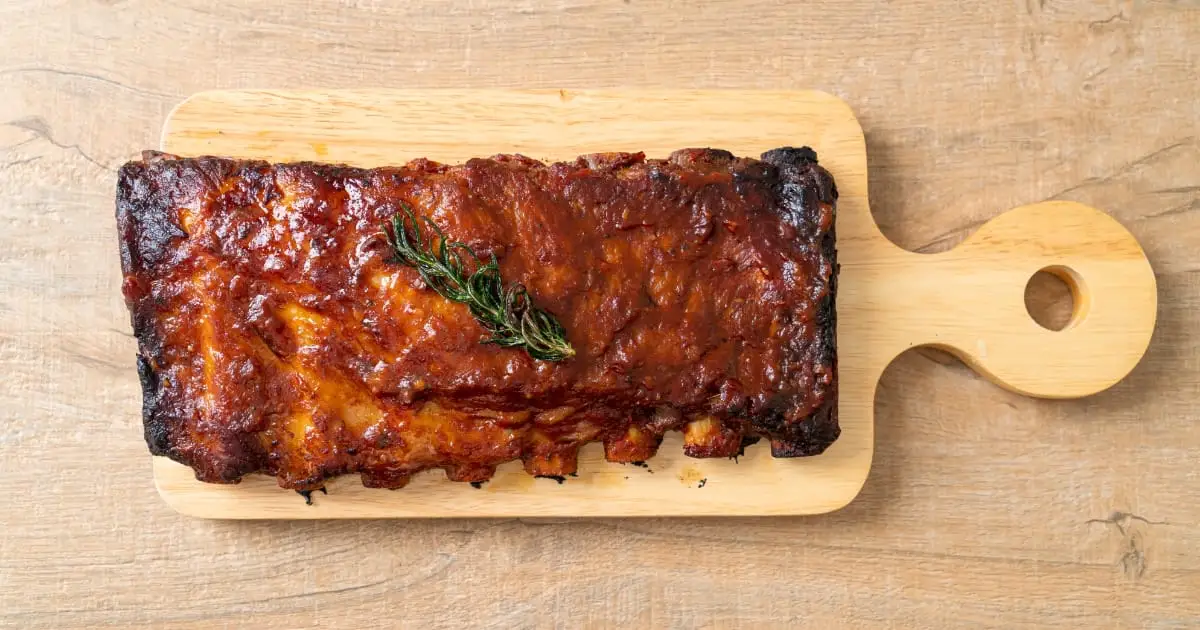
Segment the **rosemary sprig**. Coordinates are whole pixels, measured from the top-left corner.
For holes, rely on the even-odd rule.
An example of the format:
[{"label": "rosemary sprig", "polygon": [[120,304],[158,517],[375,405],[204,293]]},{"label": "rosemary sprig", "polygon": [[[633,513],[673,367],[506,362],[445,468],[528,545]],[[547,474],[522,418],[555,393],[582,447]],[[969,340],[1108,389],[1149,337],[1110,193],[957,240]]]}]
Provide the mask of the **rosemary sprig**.
[{"label": "rosemary sprig", "polygon": [[[517,282],[505,289],[495,255],[485,263],[464,243],[450,240],[428,217],[418,218],[408,205],[401,203],[402,212],[392,216],[390,228],[385,224],[382,229],[395,253],[393,261],[415,268],[428,286],[447,299],[467,305],[471,314],[492,337],[482,342],[507,347],[523,347],[533,359],[555,362],[574,357],[575,351],[567,339],[564,328],[551,314],[534,306],[526,288]],[[433,231],[432,238],[422,233],[422,220]]]}]

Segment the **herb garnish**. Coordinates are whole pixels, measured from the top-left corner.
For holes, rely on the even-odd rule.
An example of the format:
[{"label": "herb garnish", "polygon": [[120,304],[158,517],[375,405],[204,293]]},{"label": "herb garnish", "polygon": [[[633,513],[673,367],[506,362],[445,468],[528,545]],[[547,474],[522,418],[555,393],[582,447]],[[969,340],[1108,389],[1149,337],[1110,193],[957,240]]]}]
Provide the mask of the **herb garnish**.
[{"label": "herb garnish", "polygon": [[[401,203],[403,212],[392,216],[390,228],[385,224],[382,229],[395,253],[393,261],[415,268],[428,286],[447,299],[467,305],[471,314],[492,337],[482,342],[507,347],[522,347],[534,360],[559,361],[575,356],[575,351],[567,339],[564,328],[550,313],[535,307],[523,284],[513,283],[505,290],[495,255],[486,264],[464,243],[450,240],[428,217],[418,218],[408,205]],[[422,220],[435,235],[427,239],[421,228]],[[465,252],[469,260],[465,260],[460,252]]]}]

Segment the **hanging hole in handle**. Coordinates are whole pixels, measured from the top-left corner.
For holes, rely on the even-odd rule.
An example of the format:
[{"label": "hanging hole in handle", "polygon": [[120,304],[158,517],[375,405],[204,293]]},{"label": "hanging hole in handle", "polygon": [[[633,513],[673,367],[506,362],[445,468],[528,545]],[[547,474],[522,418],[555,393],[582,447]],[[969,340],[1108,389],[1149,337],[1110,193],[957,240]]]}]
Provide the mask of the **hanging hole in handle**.
[{"label": "hanging hole in handle", "polygon": [[1056,265],[1042,268],[1032,276],[1026,285],[1024,297],[1026,309],[1033,320],[1044,328],[1054,331],[1066,330],[1078,324],[1086,315],[1089,305],[1089,301],[1082,278],[1073,270],[1065,266]]}]

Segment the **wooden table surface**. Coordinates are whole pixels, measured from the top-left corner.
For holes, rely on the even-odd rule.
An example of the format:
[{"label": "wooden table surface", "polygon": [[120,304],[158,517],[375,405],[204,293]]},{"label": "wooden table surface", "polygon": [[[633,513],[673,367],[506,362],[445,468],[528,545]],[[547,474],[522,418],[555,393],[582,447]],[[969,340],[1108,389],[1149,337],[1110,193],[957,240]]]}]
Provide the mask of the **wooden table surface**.
[{"label": "wooden table surface", "polygon": [[[1200,624],[1200,355],[1200,5],[1194,0],[1083,1],[1065,0],[854,2],[583,0],[444,0],[428,3],[164,0],[9,0],[0,4],[0,483],[0,625],[20,628],[123,627],[494,627],[925,626],[1195,627]],[[860,498],[840,512],[820,517],[663,520],[498,520],[330,522],[210,522],[175,515],[155,494],[142,435],[129,325],[121,299],[112,204],[116,167],[141,149],[156,146],[162,121],[173,105],[194,91],[220,87],[670,87],[817,88],[837,94],[855,109],[867,134],[873,208],[886,235],[919,252],[949,249],[986,220],[1014,205],[1068,198],[1108,210],[1141,240],[1159,276],[1160,322],[1147,356],[1127,380],[1101,395],[1077,401],[1037,401],[1000,390],[943,353],[918,349],[898,358],[879,385],[875,466]],[[1030,301],[1056,318],[1065,308],[1052,286],[1037,284]],[[75,264],[82,253],[110,252],[104,269]]]}]

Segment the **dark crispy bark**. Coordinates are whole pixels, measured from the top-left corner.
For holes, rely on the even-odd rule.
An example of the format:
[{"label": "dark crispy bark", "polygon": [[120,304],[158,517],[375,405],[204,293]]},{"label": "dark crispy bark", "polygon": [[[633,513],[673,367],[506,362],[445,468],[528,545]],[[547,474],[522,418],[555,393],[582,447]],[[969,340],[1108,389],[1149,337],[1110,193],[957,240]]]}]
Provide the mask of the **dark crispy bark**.
[{"label": "dark crispy bark", "polygon": [[[275,475],[284,487],[310,490],[336,474],[359,473],[370,487],[401,487],[418,471],[441,467],[452,480],[482,482],[503,462],[521,458],[530,474],[561,476],[575,471],[578,447],[600,439],[610,461],[641,461],[653,455],[666,431],[683,430],[688,456],[732,457],[753,437],[767,438],[778,458],[819,454],[837,439],[835,185],[810,149],[782,148],[754,160],[711,149],[681,149],[665,160],[647,160],[640,154],[601,154],[553,164],[504,155],[453,166],[418,160],[401,167],[369,169],[307,163],[281,165],[208,157],[187,159],[152,153],[121,168],[116,195],[125,294],[138,342],[145,430],[150,451],[192,466],[202,481],[233,482],[251,471]],[[424,287],[414,270],[392,263],[379,228],[405,203],[478,252],[497,256],[505,281],[525,283],[537,304],[561,320],[578,355],[558,364],[532,360],[524,351],[480,344],[484,332],[465,309]]]}]

